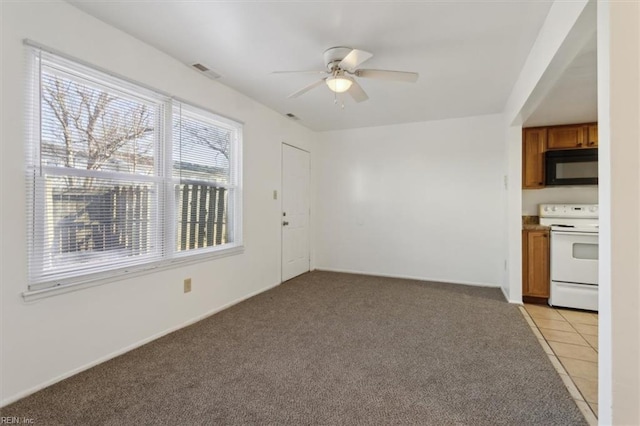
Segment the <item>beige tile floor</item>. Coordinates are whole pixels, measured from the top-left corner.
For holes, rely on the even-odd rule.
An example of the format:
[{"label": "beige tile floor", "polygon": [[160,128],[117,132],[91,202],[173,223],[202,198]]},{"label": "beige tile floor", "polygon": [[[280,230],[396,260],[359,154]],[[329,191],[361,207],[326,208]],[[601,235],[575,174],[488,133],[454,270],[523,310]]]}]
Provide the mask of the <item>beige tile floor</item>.
[{"label": "beige tile floor", "polygon": [[520,309],[540,343],[558,372],[581,411],[590,425],[596,425],[598,412],[598,397],[597,393],[598,385],[598,313],[552,308],[546,305],[525,304]]}]

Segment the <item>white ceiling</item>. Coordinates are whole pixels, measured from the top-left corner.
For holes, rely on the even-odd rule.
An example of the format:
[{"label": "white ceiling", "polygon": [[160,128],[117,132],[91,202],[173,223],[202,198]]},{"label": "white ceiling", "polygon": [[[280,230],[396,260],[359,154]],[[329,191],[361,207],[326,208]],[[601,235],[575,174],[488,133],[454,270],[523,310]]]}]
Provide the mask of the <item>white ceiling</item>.
[{"label": "white ceiling", "polygon": [[529,127],[552,125],[581,123],[598,121],[597,104],[597,50],[596,33],[592,37],[553,85],[542,101],[525,121],[524,126]]},{"label": "white ceiling", "polygon": [[[299,117],[301,124],[318,131],[363,127],[496,113],[501,111],[551,5],[549,1],[375,1],[199,1],[177,0],[169,1],[71,0],[72,4],[106,22],[125,31],[187,64],[201,62],[222,75],[219,81],[284,114],[292,113]],[[340,104],[334,105],[334,94],[322,85],[297,99],[287,99],[287,95],[317,79],[318,75],[273,75],[274,70],[324,69],[322,52],[332,46],[347,46],[372,52],[375,56],[362,67],[419,72],[420,78],[416,84],[358,79],[371,99],[357,105],[349,96],[339,95]]]}]

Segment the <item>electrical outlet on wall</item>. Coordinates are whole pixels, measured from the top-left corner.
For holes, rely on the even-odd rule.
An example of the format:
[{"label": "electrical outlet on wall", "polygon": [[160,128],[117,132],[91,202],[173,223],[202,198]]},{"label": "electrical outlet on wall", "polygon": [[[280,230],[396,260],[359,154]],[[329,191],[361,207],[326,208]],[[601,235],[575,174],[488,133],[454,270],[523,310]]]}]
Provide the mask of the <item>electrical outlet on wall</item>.
[{"label": "electrical outlet on wall", "polygon": [[188,278],[184,279],[184,293],[192,292],[191,291],[191,284],[192,286],[191,278]]}]

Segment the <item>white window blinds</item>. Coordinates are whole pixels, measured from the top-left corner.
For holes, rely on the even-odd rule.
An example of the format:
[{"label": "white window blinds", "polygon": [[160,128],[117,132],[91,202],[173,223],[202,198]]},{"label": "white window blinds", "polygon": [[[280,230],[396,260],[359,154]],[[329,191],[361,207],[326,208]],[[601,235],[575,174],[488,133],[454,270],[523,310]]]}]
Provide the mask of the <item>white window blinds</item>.
[{"label": "white window blinds", "polygon": [[33,80],[27,162],[29,275],[31,290],[80,282],[140,269],[153,268],[197,253],[201,254],[241,244],[239,182],[241,128],[239,124],[200,109],[182,104],[153,91],[37,49],[32,49]]},{"label": "white window blinds", "polygon": [[238,236],[234,212],[238,205],[238,149],[239,129],[237,125],[185,104],[174,104],[173,113],[173,176],[176,207],[176,250],[180,252],[213,247],[235,241]]}]

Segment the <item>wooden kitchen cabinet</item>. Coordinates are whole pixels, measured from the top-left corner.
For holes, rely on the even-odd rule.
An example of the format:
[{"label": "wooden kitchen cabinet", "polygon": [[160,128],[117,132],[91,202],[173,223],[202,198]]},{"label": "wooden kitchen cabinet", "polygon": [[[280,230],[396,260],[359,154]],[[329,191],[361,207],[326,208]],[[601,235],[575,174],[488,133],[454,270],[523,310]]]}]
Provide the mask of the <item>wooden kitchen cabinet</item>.
[{"label": "wooden kitchen cabinet", "polygon": [[522,292],[524,297],[549,298],[550,294],[550,259],[549,230],[523,230],[522,234],[523,250],[522,248],[523,257],[522,268],[523,272],[522,283]]},{"label": "wooden kitchen cabinet", "polygon": [[522,189],[537,189],[545,187],[545,152],[548,150],[598,148],[598,128],[597,123],[587,123],[583,124],[528,128],[523,128],[522,179]]},{"label": "wooden kitchen cabinet", "polygon": [[588,134],[587,143],[587,147],[591,148],[595,148],[598,147],[598,127],[597,123],[592,123],[594,124],[589,124],[587,127],[587,136]]},{"label": "wooden kitchen cabinet", "polygon": [[547,149],[551,150],[562,149],[572,149],[593,148],[597,147],[597,123],[589,123],[587,124],[556,126],[548,127],[547,144]]},{"label": "wooden kitchen cabinet", "polygon": [[547,128],[528,128],[523,130],[523,148],[522,185],[523,189],[536,189],[544,187],[545,178],[544,153],[546,149],[547,139]]}]

